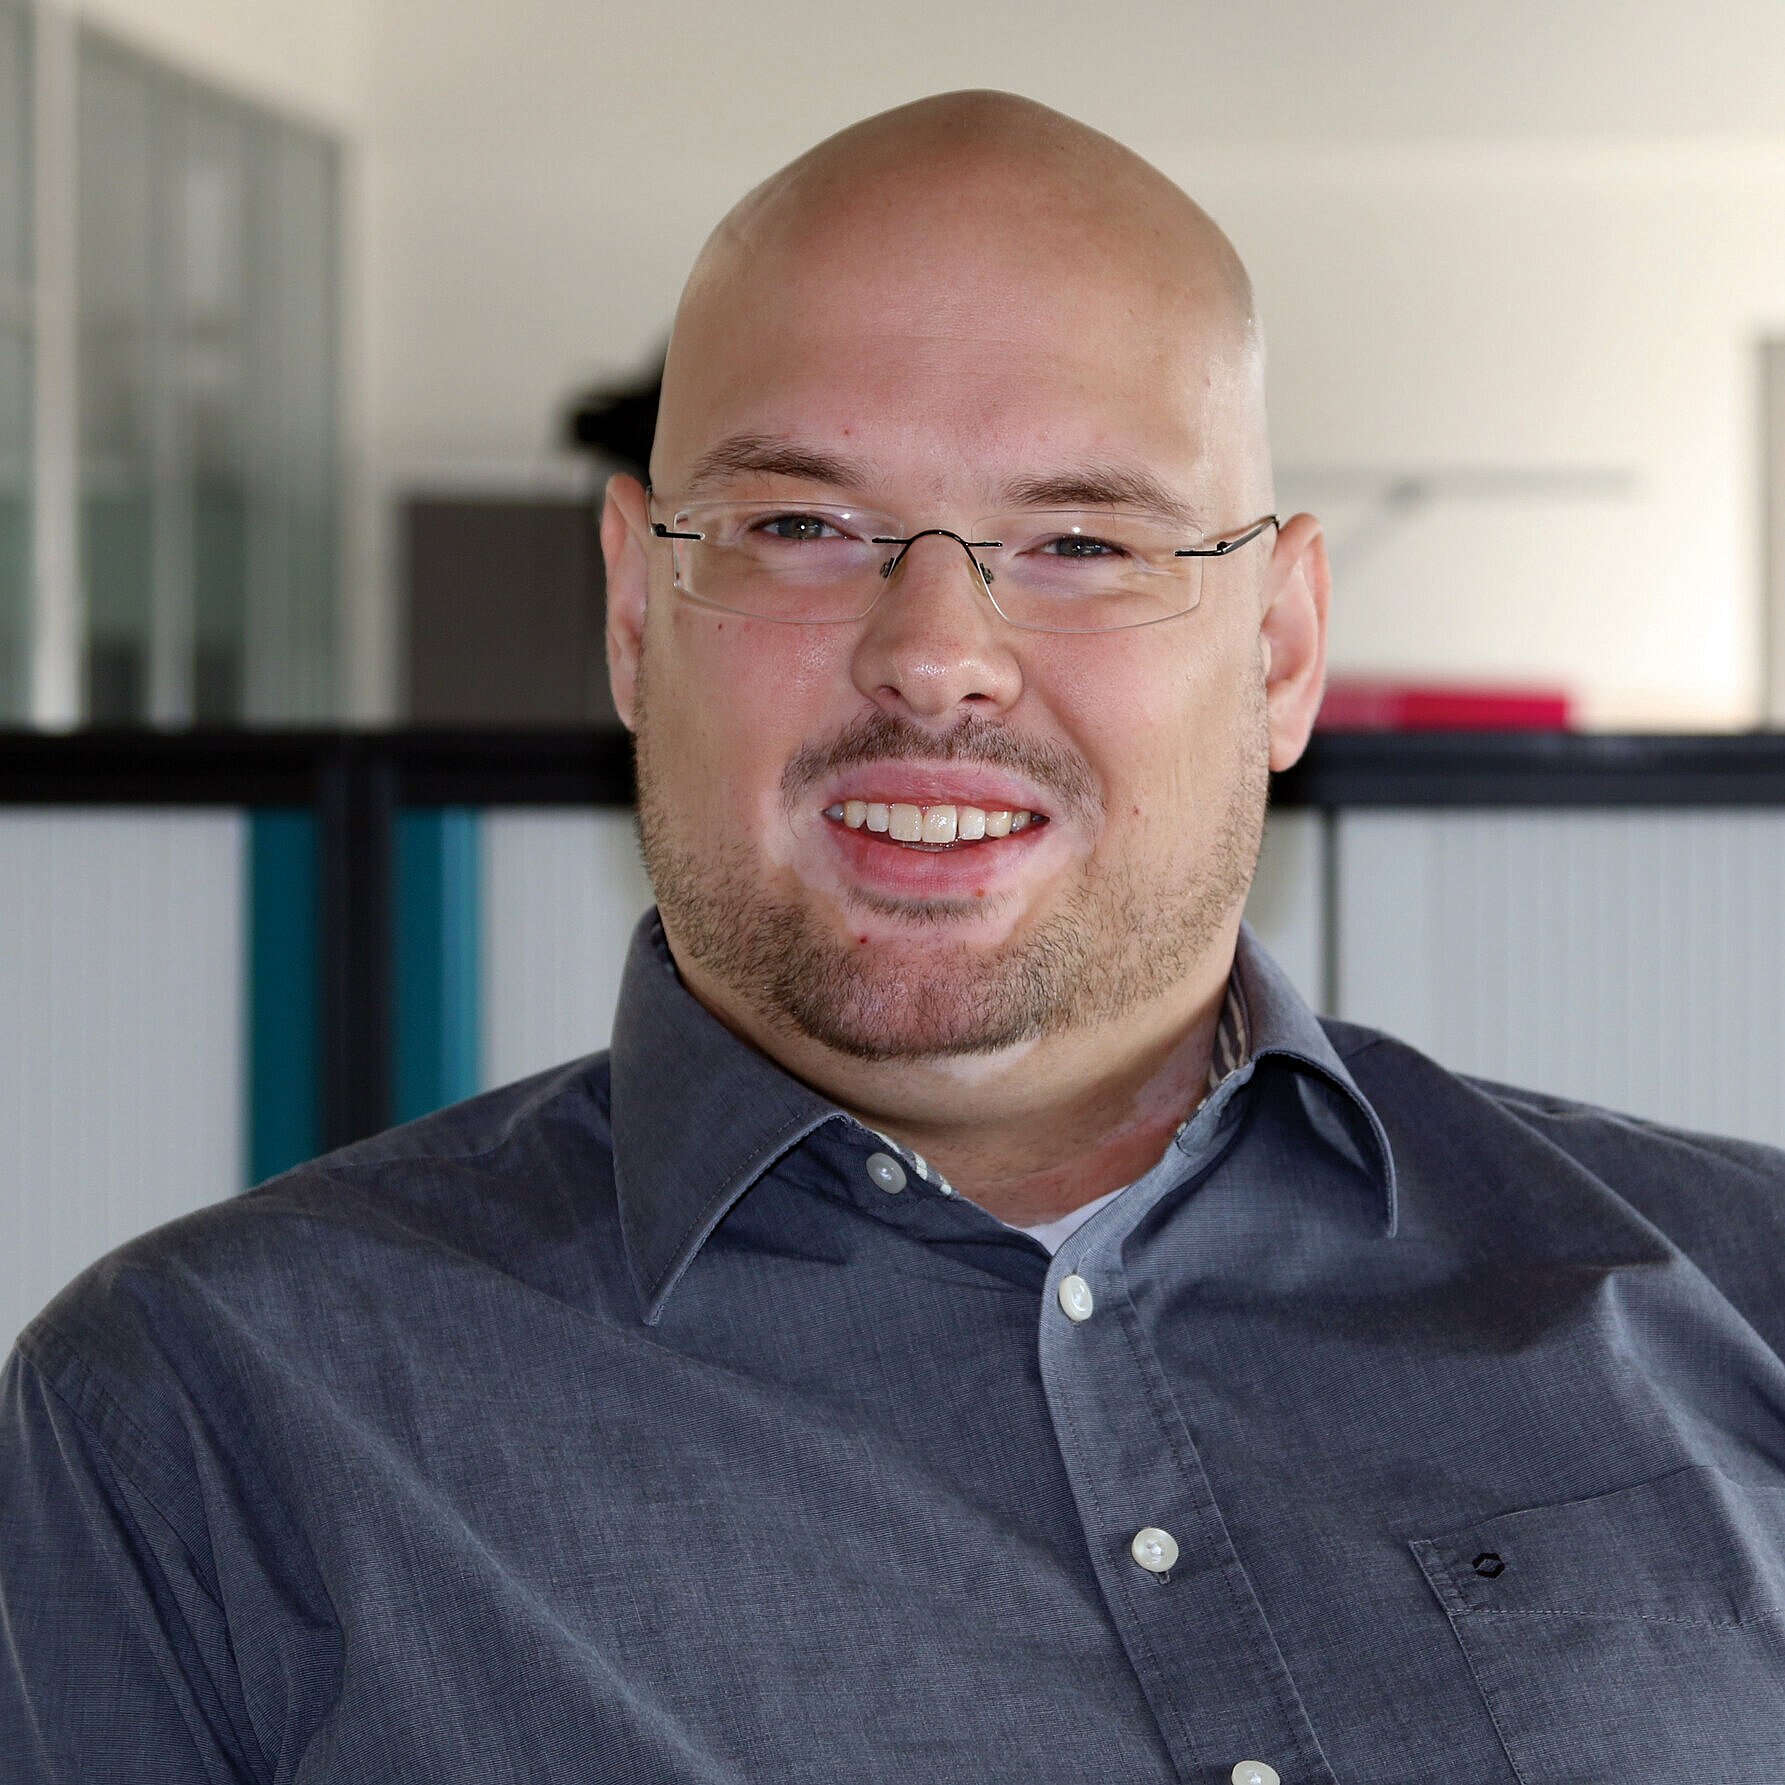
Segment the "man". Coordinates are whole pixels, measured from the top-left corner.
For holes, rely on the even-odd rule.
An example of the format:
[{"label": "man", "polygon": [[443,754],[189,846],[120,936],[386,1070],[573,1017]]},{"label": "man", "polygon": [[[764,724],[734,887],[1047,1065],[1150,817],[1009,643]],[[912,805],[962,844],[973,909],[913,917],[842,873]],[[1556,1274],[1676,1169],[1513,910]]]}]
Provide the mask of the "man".
[{"label": "man", "polygon": [[1350,1785],[1776,1777],[1785,1746],[1785,1386],[1780,1157],[1461,1080],[1389,1039],[1314,1018],[1240,925],[1271,769],[1303,749],[1321,690],[1328,577],[1317,523],[1273,517],[1257,323],[1244,270],[1209,219],[1125,149],[1031,103],[984,93],[929,100],[846,130],[744,200],[701,254],[675,325],[649,488],[616,478],[605,515],[614,696],[637,735],[642,838],[660,905],[630,956],[611,1052],[364,1144],[126,1248],[75,1285],[25,1334],[7,1386],[1,1724],[11,1776],[32,1780],[1181,1781]]}]

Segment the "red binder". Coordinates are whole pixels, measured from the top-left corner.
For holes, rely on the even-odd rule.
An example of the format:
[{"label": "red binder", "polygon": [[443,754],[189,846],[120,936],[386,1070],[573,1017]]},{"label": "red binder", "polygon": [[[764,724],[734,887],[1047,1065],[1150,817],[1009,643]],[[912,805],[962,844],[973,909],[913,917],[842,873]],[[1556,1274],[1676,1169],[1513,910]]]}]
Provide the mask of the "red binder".
[{"label": "red binder", "polygon": [[1349,732],[1486,731],[1571,730],[1572,704],[1569,695],[1560,689],[1514,685],[1429,683],[1370,678],[1336,677],[1329,681],[1316,724],[1317,730]]}]

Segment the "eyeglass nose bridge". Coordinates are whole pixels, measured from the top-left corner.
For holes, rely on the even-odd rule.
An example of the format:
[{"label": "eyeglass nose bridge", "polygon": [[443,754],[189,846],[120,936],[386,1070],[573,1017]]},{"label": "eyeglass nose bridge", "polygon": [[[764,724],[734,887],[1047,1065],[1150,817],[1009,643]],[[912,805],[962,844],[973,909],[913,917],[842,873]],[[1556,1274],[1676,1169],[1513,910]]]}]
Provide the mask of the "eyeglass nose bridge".
[{"label": "eyeglass nose bridge", "polygon": [[948,529],[930,527],[908,537],[884,536],[871,536],[870,542],[879,545],[894,545],[901,548],[881,566],[880,574],[883,580],[889,580],[917,541],[925,537],[940,536],[955,540],[966,553],[978,577],[988,592],[995,575],[975,554],[980,550],[999,550],[1003,542],[990,540],[972,541]]}]

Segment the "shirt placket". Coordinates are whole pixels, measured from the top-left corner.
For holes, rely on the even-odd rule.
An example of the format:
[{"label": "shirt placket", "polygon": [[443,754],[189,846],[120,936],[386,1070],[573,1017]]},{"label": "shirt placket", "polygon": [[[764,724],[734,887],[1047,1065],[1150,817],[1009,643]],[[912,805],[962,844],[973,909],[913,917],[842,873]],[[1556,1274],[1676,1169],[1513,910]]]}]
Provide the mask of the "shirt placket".
[{"label": "shirt placket", "polygon": [[1334,1780],[1282,1655],[1242,1564],[1153,1344],[1128,1293],[1118,1232],[1095,1243],[1064,1246],[1048,1275],[1040,1329],[1040,1361],[1049,1406],[1104,1598],[1184,1780],[1209,1785],[1280,1779],[1283,1785],[1334,1785]]}]

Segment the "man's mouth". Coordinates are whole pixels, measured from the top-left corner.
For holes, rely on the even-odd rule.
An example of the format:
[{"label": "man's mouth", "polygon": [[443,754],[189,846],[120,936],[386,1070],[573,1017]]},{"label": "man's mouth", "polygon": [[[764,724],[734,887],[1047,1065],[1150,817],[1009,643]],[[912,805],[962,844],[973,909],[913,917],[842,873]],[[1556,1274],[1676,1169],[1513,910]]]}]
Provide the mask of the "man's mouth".
[{"label": "man's mouth", "polygon": [[1019,809],[990,809],[960,804],[919,805],[897,802],[880,802],[852,799],[827,806],[824,817],[848,828],[884,835],[889,841],[922,849],[954,848],[1009,836],[1047,822],[1045,815]]}]

